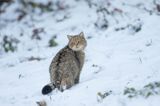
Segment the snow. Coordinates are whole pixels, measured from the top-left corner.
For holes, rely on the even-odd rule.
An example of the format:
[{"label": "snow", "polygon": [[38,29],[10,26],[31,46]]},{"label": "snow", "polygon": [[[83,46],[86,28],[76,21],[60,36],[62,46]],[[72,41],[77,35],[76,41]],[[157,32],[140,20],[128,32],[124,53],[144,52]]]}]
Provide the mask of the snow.
[{"label": "snow", "polygon": [[[112,11],[115,7],[122,10],[122,14],[118,13],[112,16],[107,14],[106,17],[109,21],[109,28],[101,30],[93,25],[97,21],[98,17],[96,11],[97,7],[93,5],[91,9],[85,0],[66,0],[68,1],[59,0],[65,2],[63,3],[69,7],[64,10],[59,10],[56,12],[46,13],[41,16],[35,14],[31,14],[36,21],[31,21],[30,16],[26,16],[22,21],[6,22],[2,20],[7,19],[16,19],[17,15],[14,9],[18,7],[18,2],[15,3],[7,8],[7,12],[0,15],[0,25],[5,25],[4,27],[0,27],[0,42],[2,42],[4,34],[16,38],[21,42],[18,45],[18,50],[12,53],[12,52],[5,53],[0,46],[0,102],[1,106],[36,106],[36,101],[45,100],[49,106],[116,106],[158,106],[160,103],[160,95],[155,95],[145,98],[140,96],[132,99],[126,97],[123,93],[126,87],[133,87],[137,89],[140,89],[148,83],[156,81],[160,81],[160,35],[160,15],[156,12],[150,13],[144,10],[143,6],[150,10],[154,10],[155,6],[153,5],[152,0],[101,0],[100,6],[105,6],[106,1],[111,3],[110,11]],[[41,94],[41,88],[49,82],[49,66],[52,59],[58,51],[66,45],[68,41],[66,35],[79,34],[82,30],[87,38],[87,46],[85,50],[86,56],[84,67],[83,67],[80,79],[80,83],[63,92],[55,90],[50,94],[45,96]],[[45,32],[40,34],[41,40],[31,39],[33,28],[44,28]],[[59,44],[55,47],[48,47],[48,40],[55,35],[58,37],[54,40]],[[111,90],[112,92],[110,95],[99,101],[97,93],[99,92],[103,93]],[[27,59],[33,56],[43,58],[39,61],[36,60],[30,61]],[[136,33],[132,26],[137,26],[141,24],[141,30]],[[127,27],[123,30],[116,31],[115,28],[121,28],[123,27]],[[64,16],[69,17],[59,22],[55,20],[61,20]],[[141,7],[137,8],[136,5],[142,3]],[[91,2],[98,4],[98,0],[95,0]],[[43,0],[35,0],[37,1],[46,2]],[[23,36],[19,35],[23,32]],[[129,27],[125,26],[129,25]]]}]

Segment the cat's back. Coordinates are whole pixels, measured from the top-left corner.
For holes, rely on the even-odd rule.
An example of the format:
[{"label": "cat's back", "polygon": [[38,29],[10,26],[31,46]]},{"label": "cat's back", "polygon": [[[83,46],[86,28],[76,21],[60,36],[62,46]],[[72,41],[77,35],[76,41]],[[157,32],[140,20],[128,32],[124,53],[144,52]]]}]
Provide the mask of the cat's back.
[{"label": "cat's back", "polygon": [[75,59],[74,55],[75,55],[74,51],[72,50],[67,46],[64,47],[64,48],[59,51],[53,59],[50,66],[50,71],[52,71],[56,70],[54,71],[58,70],[63,67],[64,68],[70,66],[68,65],[72,65],[72,63]]}]

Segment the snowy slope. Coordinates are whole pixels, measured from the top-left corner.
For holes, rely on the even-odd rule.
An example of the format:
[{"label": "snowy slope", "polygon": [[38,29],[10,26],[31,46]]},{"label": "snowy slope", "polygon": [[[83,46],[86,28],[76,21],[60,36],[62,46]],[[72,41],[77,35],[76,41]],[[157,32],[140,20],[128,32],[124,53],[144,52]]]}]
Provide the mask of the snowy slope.
[{"label": "snowy slope", "polygon": [[[159,12],[155,10],[155,6],[151,0],[136,0],[132,1],[128,0],[101,0],[100,2],[97,0],[90,1],[94,4],[90,8],[88,4],[85,0],[66,0],[68,1],[62,0],[67,9],[56,12],[47,13],[40,16],[36,14],[31,14],[36,21],[31,21],[30,16],[26,16],[21,22],[14,21],[6,24],[4,20],[15,19],[18,15],[13,11],[18,5],[17,1],[6,10],[8,11],[0,16],[1,21],[0,25],[5,25],[4,27],[0,27],[0,41],[2,42],[4,34],[16,38],[21,42],[18,44],[18,48],[16,52],[5,53],[0,47],[0,106],[36,106],[36,101],[45,100],[49,106],[124,106],[158,106],[160,103],[160,93],[156,95],[152,95],[147,98],[140,95],[129,99],[124,93],[125,87],[132,87],[136,89],[143,89],[144,86],[152,82],[156,82],[160,81],[160,17]],[[80,78],[80,83],[65,91],[63,93],[57,90],[55,90],[50,94],[46,96],[42,95],[41,92],[42,87],[49,82],[49,73],[48,71],[51,60],[60,49],[66,45],[68,41],[66,35],[69,34],[77,34],[82,31],[83,31],[86,36],[88,45],[85,51],[86,55],[85,63]],[[99,26],[104,23],[103,20],[103,14],[96,13],[97,8],[105,6],[107,9],[114,14],[105,16],[108,21],[108,28],[100,29]],[[32,39],[31,38],[34,28],[44,28],[44,32],[40,34],[42,40]],[[55,47],[48,47],[48,40],[55,35],[58,37],[54,40],[59,44]],[[104,94],[111,91],[106,97],[102,98],[99,94]],[[41,58],[40,61],[36,60],[28,60],[32,57]],[[151,15],[144,7],[149,10],[153,10]],[[62,20],[64,16],[67,18],[59,22],[56,20]],[[112,3],[107,7],[107,3]],[[20,36],[22,32],[24,36]],[[140,29],[138,31],[135,27]],[[114,11],[116,7],[117,11]],[[102,22],[100,21],[102,17]],[[97,28],[95,25],[97,23]]]}]

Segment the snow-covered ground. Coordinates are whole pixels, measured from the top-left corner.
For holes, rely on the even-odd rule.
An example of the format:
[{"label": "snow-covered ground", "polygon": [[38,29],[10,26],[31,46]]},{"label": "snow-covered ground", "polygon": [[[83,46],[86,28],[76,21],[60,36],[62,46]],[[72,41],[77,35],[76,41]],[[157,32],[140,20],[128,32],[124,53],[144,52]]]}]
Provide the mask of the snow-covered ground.
[{"label": "snow-covered ground", "polygon": [[[36,101],[45,100],[49,106],[126,106],[158,106],[160,103],[160,87],[157,88],[159,93],[146,97],[144,95],[138,94],[136,96],[130,97],[124,94],[125,88],[132,88],[143,91],[145,85],[160,81],[160,11],[156,7],[160,1],[156,0],[157,5],[151,0],[74,0],[60,0],[60,5],[66,9],[59,9],[55,8],[55,11],[49,12],[38,16],[39,10],[35,11],[38,13],[31,13],[27,15],[20,21],[13,21],[18,18],[19,12],[14,11],[18,8],[21,8],[17,0],[7,8],[5,13],[0,14],[0,91],[0,106],[36,106]],[[80,78],[80,83],[63,92],[55,90],[50,94],[45,96],[41,94],[42,87],[49,82],[49,66],[52,59],[58,51],[66,45],[68,41],[66,34],[71,34],[69,35],[81,33],[79,32],[83,31],[86,37],[88,45],[85,51],[86,55],[85,63]],[[4,36],[9,36],[18,40],[16,52],[11,52],[5,53],[2,46]],[[59,46],[51,47],[48,46],[48,41],[54,36],[56,36],[55,40]],[[34,36],[34,30],[38,30],[42,29],[42,32],[38,33],[40,40]],[[39,2],[40,0],[33,0]]]}]

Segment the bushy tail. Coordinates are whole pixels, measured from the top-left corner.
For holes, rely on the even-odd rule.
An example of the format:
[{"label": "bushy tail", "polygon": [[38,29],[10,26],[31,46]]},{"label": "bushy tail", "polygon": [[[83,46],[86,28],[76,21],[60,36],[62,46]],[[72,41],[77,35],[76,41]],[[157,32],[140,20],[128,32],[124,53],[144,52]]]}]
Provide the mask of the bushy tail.
[{"label": "bushy tail", "polygon": [[49,93],[53,90],[55,89],[55,85],[52,83],[45,85],[42,89],[42,94],[45,95]]}]

